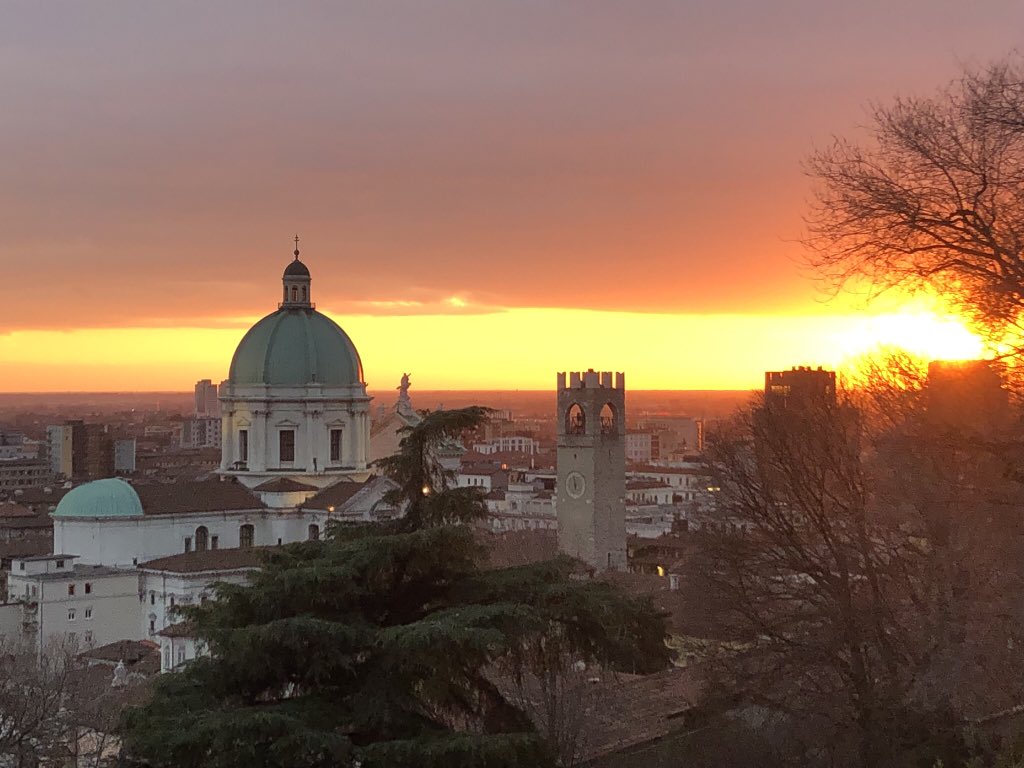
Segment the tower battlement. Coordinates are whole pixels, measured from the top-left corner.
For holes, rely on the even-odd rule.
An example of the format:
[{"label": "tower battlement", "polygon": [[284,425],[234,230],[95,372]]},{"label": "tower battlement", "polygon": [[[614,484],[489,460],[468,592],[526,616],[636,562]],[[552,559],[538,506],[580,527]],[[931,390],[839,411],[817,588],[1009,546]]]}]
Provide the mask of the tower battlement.
[{"label": "tower battlement", "polygon": [[625,390],[625,373],[619,372],[613,373],[609,371],[605,372],[597,372],[589,368],[586,372],[558,372],[557,377],[557,387],[559,391],[569,389],[610,389]]}]

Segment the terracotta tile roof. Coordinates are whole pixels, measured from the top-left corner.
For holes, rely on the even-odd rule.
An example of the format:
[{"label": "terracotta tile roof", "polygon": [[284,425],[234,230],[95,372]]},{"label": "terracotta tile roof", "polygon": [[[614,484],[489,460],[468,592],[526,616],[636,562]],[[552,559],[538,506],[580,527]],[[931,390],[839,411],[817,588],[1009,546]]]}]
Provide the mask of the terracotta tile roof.
[{"label": "terracotta tile roof", "polygon": [[329,507],[339,507],[352,498],[370,482],[374,479],[371,478],[364,482],[355,482],[342,480],[322,490],[302,504],[303,508],[325,510]]},{"label": "terracotta tile roof", "polygon": [[317,486],[310,485],[287,478],[277,478],[267,481],[255,487],[254,491],[278,493],[306,491],[314,491],[318,490]]},{"label": "terracotta tile roof", "polygon": [[157,633],[159,636],[171,638],[180,638],[184,637],[189,638],[194,636],[194,628],[192,622],[184,621],[170,625]]},{"label": "terracotta tile roof", "polygon": [[148,673],[160,672],[159,644],[146,640],[120,640],[88,650],[78,654],[79,660],[109,662],[113,665],[122,660],[130,670]]},{"label": "terracotta tile roof", "polygon": [[589,728],[584,749],[584,760],[590,760],[663,738],[674,731],[686,727],[686,721],[680,717],[696,705],[702,697],[703,685],[700,673],[692,668],[674,668],[654,674],[634,677],[624,676],[594,684],[602,689],[595,698],[602,703],[596,711],[594,727]]},{"label": "terracotta tile roof", "polygon": [[166,484],[141,484],[134,486],[146,515],[178,514],[251,509],[261,509],[265,507],[262,501],[241,484],[231,480],[210,479],[201,481],[181,482]]},{"label": "terracotta tile roof", "polygon": [[24,559],[28,557],[48,554],[52,549],[53,541],[51,536],[38,536],[34,535],[0,543],[0,559]]},{"label": "terracotta tile roof", "polygon": [[8,493],[9,498],[21,505],[31,507],[37,505],[55,506],[60,500],[70,489],[59,487],[57,488],[49,487],[29,488],[19,492]]},{"label": "terracotta tile roof", "polygon": [[141,563],[138,567],[143,570],[179,573],[197,573],[243,569],[256,569],[260,567],[264,553],[267,548],[261,547],[233,548],[190,552],[164,557]]},{"label": "terracotta tile roof", "polygon": [[0,518],[34,517],[36,514],[33,510],[26,506],[24,506],[13,501],[0,502]]}]

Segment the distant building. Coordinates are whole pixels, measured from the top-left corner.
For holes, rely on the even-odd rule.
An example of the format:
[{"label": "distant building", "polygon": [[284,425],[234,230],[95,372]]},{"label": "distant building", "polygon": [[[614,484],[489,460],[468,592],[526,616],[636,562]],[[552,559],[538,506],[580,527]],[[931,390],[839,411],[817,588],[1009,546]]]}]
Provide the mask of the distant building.
[{"label": "distant building", "polygon": [[182,424],[182,430],[180,440],[180,446],[184,448],[212,448],[221,449],[222,422],[221,417],[203,416],[184,420]]},{"label": "distant building", "polygon": [[824,370],[821,366],[815,369],[803,365],[787,371],[765,373],[765,404],[770,407],[797,408],[812,403],[834,404],[836,400],[836,372]]},{"label": "distant building", "polygon": [[0,493],[27,489],[44,487],[52,482],[52,476],[49,464],[42,459],[16,459],[0,460]]},{"label": "distant building", "polygon": [[114,468],[115,474],[133,474],[136,470],[137,443],[135,438],[114,440]]},{"label": "distant building", "polygon": [[22,458],[27,458],[26,447],[26,440],[24,434],[18,432],[0,429],[0,460]]},{"label": "distant building", "polygon": [[482,454],[487,455],[502,453],[519,453],[527,455],[533,455],[540,451],[540,442],[529,435],[505,435],[494,437],[472,444],[472,449]]},{"label": "distant building", "polygon": [[50,469],[53,474],[76,480],[89,480],[111,477],[114,473],[114,455],[113,442],[105,425],[86,423],[80,420],[70,420],[61,425],[54,425],[47,427],[47,444]]},{"label": "distant building", "polygon": [[197,382],[195,386],[195,405],[194,414],[198,417],[214,417],[220,420],[221,414],[220,403],[218,397],[218,386],[209,379],[204,379]]},{"label": "distant building", "polygon": [[630,462],[647,463],[658,460],[661,456],[660,445],[660,435],[658,431],[628,430],[626,436],[626,459]]},{"label": "distant building", "polygon": [[[664,459],[679,459],[700,454],[704,449],[704,423],[702,419],[685,416],[647,415],[638,420],[635,430],[630,430],[633,435],[650,434],[650,458],[641,458],[648,450],[646,438],[640,437],[631,438],[627,432],[627,460],[643,462]],[[639,458],[630,458],[631,445],[634,453]]]}]

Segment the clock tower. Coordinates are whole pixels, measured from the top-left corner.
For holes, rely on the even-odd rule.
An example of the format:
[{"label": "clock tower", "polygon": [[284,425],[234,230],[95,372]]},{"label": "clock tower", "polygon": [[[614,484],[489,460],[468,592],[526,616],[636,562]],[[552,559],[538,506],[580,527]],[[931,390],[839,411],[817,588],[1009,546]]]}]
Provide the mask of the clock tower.
[{"label": "clock tower", "polygon": [[598,372],[591,370],[584,372],[559,373],[557,379],[557,413],[558,435],[557,458],[557,492],[558,538],[560,550],[598,569],[624,570],[626,566],[625,527],[625,394],[623,373]]}]

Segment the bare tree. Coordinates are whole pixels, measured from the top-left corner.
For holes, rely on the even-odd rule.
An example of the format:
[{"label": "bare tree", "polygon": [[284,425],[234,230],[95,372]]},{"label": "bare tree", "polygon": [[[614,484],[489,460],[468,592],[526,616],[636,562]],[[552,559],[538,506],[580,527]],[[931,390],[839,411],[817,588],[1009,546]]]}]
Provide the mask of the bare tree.
[{"label": "bare tree", "polygon": [[816,183],[815,198],[807,218],[808,265],[833,286],[866,287],[875,293],[897,286],[934,289],[998,340],[1019,336],[1024,297],[1024,64],[1018,59],[968,73],[930,98],[899,98],[889,104],[875,107],[870,118],[870,141],[861,144],[841,138],[809,157],[806,170]]},{"label": "bare tree", "polygon": [[23,768],[36,767],[42,760],[59,758],[67,754],[68,701],[72,690],[71,680],[74,661],[74,647],[61,643],[51,644],[40,657],[34,648],[5,642],[0,647],[0,753],[11,765]]},{"label": "bare tree", "polygon": [[913,609],[919,588],[922,553],[914,548],[912,540],[876,508],[864,462],[860,413],[846,402],[835,404],[824,399],[783,407],[760,401],[744,412],[711,445],[710,462],[721,489],[720,513],[727,524],[704,533],[712,588],[726,600],[734,619],[733,634],[749,644],[721,668],[736,689],[773,708],[818,724],[819,750],[848,738],[861,766],[878,766],[892,743],[891,725],[924,654],[914,639]]}]

